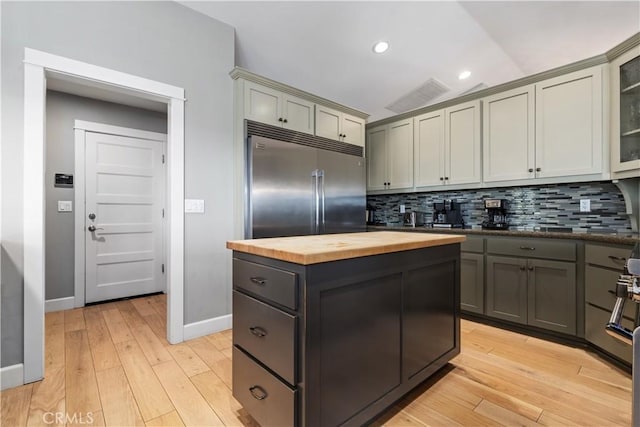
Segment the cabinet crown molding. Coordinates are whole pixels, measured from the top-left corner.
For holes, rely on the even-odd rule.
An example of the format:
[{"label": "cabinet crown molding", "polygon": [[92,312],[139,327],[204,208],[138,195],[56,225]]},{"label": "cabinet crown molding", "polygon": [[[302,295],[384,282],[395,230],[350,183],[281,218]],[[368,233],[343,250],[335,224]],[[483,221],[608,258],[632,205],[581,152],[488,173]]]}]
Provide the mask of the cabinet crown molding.
[{"label": "cabinet crown molding", "polygon": [[351,107],[346,106],[310,93],[251,72],[241,67],[236,67],[231,70],[229,74],[233,80],[243,79],[254,82],[273,89],[295,96],[306,99],[310,101],[366,120],[370,115]]}]

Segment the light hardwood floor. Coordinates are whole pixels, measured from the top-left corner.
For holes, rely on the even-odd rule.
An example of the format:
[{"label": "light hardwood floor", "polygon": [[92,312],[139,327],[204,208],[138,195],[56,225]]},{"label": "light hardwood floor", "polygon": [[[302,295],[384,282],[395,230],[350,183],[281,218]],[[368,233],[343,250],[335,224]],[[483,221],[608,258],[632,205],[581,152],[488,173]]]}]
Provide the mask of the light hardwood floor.
[{"label": "light hardwood floor", "polygon": [[[155,296],[46,314],[46,333],[45,380],[1,392],[1,426],[43,425],[174,426],[253,426],[257,425],[231,396],[231,330],[226,331],[171,346],[165,339],[166,300],[164,296]],[[374,422],[375,426],[454,426],[517,425],[628,426],[631,422],[631,376],[611,366],[593,353],[462,320],[462,352],[447,367]]]}]

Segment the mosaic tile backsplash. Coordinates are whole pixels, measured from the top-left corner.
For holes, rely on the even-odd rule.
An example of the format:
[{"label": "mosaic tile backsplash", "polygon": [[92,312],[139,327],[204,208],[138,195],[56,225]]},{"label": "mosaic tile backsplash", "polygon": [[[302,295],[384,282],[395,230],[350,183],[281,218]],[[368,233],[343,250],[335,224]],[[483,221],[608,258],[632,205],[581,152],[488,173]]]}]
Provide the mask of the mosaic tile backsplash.
[{"label": "mosaic tile backsplash", "polygon": [[[539,227],[570,227],[574,231],[592,231],[599,230],[623,233],[632,231],[629,218],[626,214],[625,203],[623,196],[617,187],[612,182],[589,182],[589,183],[481,189],[440,192],[412,193],[367,196],[367,204],[376,209],[375,220],[390,225],[402,225],[402,216],[399,212],[400,205],[404,204],[407,212],[426,212],[427,218],[432,219],[434,202],[449,199],[460,203],[465,226],[479,227],[486,218],[483,202],[484,198],[495,198],[506,199],[508,204],[508,221],[512,229],[535,229]],[[591,212],[580,212],[580,199],[591,199]]]}]

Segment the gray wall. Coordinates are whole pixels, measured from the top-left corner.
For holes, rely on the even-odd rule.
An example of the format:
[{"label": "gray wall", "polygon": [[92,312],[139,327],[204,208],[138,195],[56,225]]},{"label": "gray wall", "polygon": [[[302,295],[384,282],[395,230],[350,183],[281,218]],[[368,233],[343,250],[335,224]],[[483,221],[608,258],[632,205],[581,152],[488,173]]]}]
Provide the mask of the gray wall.
[{"label": "gray wall", "polygon": [[57,211],[57,201],[62,200],[72,200],[74,211],[78,208],[75,203],[74,189],[54,187],[54,173],[74,174],[74,120],[82,120],[162,133],[167,133],[167,113],[145,110],[48,90],[46,108],[46,133],[45,212],[46,220],[45,255],[46,259],[45,274],[45,296],[46,300],[74,296],[74,213]]},{"label": "gray wall", "polygon": [[185,324],[230,314],[230,254],[225,247],[226,240],[232,238],[233,222],[231,209],[212,209],[232,205],[233,149],[233,85],[228,73],[234,66],[234,28],[172,2],[17,2],[1,1],[2,78],[1,83],[2,118],[2,207],[1,363],[2,367],[23,362],[23,221],[22,217],[23,129],[23,68],[24,48],[28,47],[185,88],[185,198],[206,199],[206,214],[187,215],[185,219]]}]

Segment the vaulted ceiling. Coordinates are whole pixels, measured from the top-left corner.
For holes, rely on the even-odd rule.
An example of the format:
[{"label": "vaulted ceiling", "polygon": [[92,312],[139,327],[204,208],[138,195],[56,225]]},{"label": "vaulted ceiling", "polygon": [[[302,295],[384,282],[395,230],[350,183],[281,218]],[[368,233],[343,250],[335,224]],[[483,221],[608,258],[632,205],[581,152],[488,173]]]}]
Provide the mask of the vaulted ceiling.
[{"label": "vaulted ceiling", "polygon": [[[428,104],[451,98],[479,86],[492,86],[601,54],[640,31],[640,1],[442,1],[385,2],[381,1],[307,1],[283,2],[261,1],[198,1],[179,3],[233,26],[236,31],[236,64],[253,72],[369,113],[371,122],[396,114],[386,107],[432,78],[450,90]],[[387,40],[391,47],[383,54],[373,54],[372,47],[377,40]],[[467,80],[459,80],[458,74],[467,69],[472,73]]]}]

